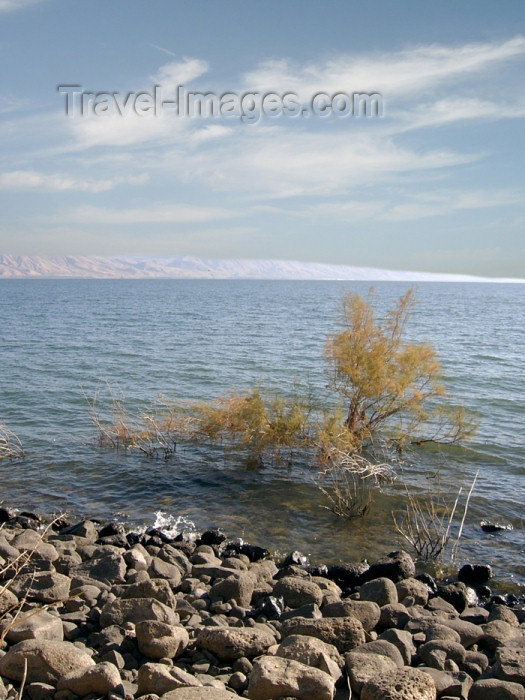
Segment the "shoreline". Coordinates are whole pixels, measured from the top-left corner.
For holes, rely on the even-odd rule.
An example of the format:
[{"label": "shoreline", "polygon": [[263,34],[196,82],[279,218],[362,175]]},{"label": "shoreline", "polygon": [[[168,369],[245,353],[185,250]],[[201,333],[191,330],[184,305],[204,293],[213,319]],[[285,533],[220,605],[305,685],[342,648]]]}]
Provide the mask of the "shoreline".
[{"label": "shoreline", "polygon": [[517,653],[525,663],[525,598],[491,594],[492,570],[486,565],[466,565],[453,577],[437,581],[427,574],[417,574],[413,559],[403,551],[391,552],[374,563],[352,562],[314,567],[297,551],[277,562],[264,547],[227,539],[219,529],[170,538],[154,527],[143,533],[127,533],[119,523],[99,524],[86,519],[77,523],[55,522],[43,532],[37,515],[29,513],[12,514],[0,508],[0,557],[3,561],[0,602],[0,626],[6,639],[0,651],[0,697],[14,698],[21,689],[23,663],[27,663],[26,693],[29,700],[74,700],[92,695],[118,700],[137,698],[176,700],[229,699],[240,696],[259,700],[281,696],[328,700],[349,698],[349,684],[355,698],[390,698],[385,684],[394,680],[418,698],[453,697],[484,699],[495,689],[516,694],[497,697],[525,697],[525,667],[522,677],[510,671]]}]

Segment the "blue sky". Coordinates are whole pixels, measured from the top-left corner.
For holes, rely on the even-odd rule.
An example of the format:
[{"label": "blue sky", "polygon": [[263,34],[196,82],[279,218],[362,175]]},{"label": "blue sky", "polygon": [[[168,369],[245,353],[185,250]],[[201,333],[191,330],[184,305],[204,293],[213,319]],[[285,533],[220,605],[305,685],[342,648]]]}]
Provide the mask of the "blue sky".
[{"label": "blue sky", "polygon": [[[241,0],[181,2],[177,0],[0,0],[0,142],[0,253],[27,255],[183,255],[300,260],[414,270],[525,277],[524,146],[525,5],[522,0],[445,2],[268,0],[264,3]],[[161,86],[163,96],[174,94],[177,84],[195,92],[295,94],[303,108],[315,93],[380,93],[383,105],[383,117],[264,116],[254,124],[233,116],[183,118],[167,107],[156,113],[120,115],[113,111],[66,116],[65,97],[56,87],[73,83],[92,93],[137,94]]]}]

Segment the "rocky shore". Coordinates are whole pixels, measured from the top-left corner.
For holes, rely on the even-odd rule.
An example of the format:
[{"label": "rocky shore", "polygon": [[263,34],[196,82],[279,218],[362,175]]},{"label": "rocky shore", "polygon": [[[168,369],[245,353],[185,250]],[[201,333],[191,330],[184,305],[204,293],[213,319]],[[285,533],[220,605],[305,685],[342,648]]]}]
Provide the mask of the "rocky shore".
[{"label": "rocky shore", "polygon": [[280,563],[273,560],[265,549],[235,541],[229,542],[221,531],[206,531],[198,537],[180,535],[174,539],[155,529],[142,534],[127,533],[117,524],[101,525],[88,520],[74,524],[58,521],[45,530],[34,514],[14,515],[0,508],[0,699],[65,700],[108,698],[112,700],[231,700],[236,696],[259,700],[298,698],[302,700],[434,700],[525,700],[525,604],[512,596],[490,596],[491,567],[464,565],[454,580],[436,581],[427,574],[417,576],[413,560],[406,552],[392,552],[373,564],[351,563],[311,568],[306,557],[295,551]]}]

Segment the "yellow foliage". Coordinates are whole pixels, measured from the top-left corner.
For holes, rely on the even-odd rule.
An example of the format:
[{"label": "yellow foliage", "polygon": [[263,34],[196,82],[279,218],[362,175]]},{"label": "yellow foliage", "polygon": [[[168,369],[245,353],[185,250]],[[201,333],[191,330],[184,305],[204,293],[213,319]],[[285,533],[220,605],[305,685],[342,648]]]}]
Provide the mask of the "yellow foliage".
[{"label": "yellow foliage", "polygon": [[[347,293],[343,301],[343,316],[344,328],[339,332],[329,335],[325,347],[325,358],[329,365],[330,387],[344,398],[347,408],[345,422],[347,430],[354,436],[356,447],[371,439],[379,429],[388,429],[391,437],[401,442],[416,432],[423,423],[436,421],[439,409],[429,407],[435,400],[447,396],[441,381],[441,368],[432,345],[408,343],[404,338],[405,327],[415,303],[413,290],[409,290],[386,315],[382,322],[376,319],[372,303],[353,292]],[[448,437],[461,438],[464,434],[463,428],[447,426],[444,431]],[[439,435],[435,433],[432,439],[438,439]]]}]

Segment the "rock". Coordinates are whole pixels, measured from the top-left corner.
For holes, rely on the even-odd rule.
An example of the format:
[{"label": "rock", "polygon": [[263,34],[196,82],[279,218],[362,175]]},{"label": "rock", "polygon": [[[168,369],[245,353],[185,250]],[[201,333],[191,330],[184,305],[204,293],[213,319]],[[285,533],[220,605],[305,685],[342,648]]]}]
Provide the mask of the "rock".
[{"label": "rock", "polygon": [[525,700],[525,689],[521,684],[495,679],[483,679],[475,682],[470,691],[469,696],[469,700]]},{"label": "rock", "polygon": [[483,629],[479,626],[464,620],[455,618],[455,619],[442,620],[442,624],[458,633],[460,637],[461,644],[466,648],[471,646],[483,638],[484,634]]},{"label": "rock", "polygon": [[[404,579],[410,578],[415,576],[415,565],[413,560],[407,552],[401,551],[396,551],[390,553],[386,556],[379,559],[376,563],[371,565],[367,571],[360,577],[360,582],[363,583],[379,578],[387,578],[396,583]],[[398,602],[396,600],[389,602]]]},{"label": "rock", "polygon": [[466,564],[458,571],[458,580],[468,585],[478,585],[486,583],[493,575],[491,565],[478,565]]},{"label": "rock", "polygon": [[375,602],[380,607],[390,604],[394,604],[398,602],[396,586],[390,578],[381,577],[370,580],[362,585],[359,590],[360,600]]},{"label": "rock", "polygon": [[407,608],[400,603],[383,605],[380,609],[380,619],[377,626],[381,630],[392,628],[396,628],[403,629],[410,619],[410,615]]},{"label": "rock", "polygon": [[178,566],[158,557],[153,557],[147,571],[152,579],[159,578],[169,580],[172,587],[174,588],[180,585],[182,576],[181,570]]},{"label": "rock", "polygon": [[168,666],[164,664],[154,663],[146,663],[139,668],[137,679],[137,696],[141,696],[150,693],[154,693],[158,695],[162,695],[176,689],[184,687],[201,687],[202,685],[195,677],[175,666]]},{"label": "rock", "polygon": [[335,690],[333,681],[328,674],[291,659],[286,659],[278,657],[265,656],[255,661],[250,678],[247,692],[249,700],[271,700],[275,698],[291,696],[300,700],[333,700]]},{"label": "rock", "polygon": [[69,690],[79,697],[84,697],[92,693],[100,696],[104,696],[118,689],[121,684],[121,679],[120,674],[116,666],[108,662],[101,662],[94,666],[86,669],[75,669],[64,676],[58,681],[57,690]]},{"label": "rock", "polygon": [[447,659],[452,659],[458,666],[465,660],[465,649],[460,643],[443,640],[433,640],[420,646],[418,650],[418,654],[425,664],[431,667],[443,670],[443,666],[440,661],[436,663],[437,660],[441,660],[443,653]]},{"label": "rock", "polygon": [[450,696],[465,699],[469,697],[469,691],[472,685],[472,679],[465,673],[449,673],[430,667],[417,667],[422,671],[429,674],[433,679],[436,687],[437,697]]},{"label": "rock", "polygon": [[402,603],[404,599],[408,597],[413,598],[415,604],[426,606],[429,596],[429,589],[426,584],[413,577],[409,577],[396,583],[396,587],[399,603]]},{"label": "rock", "polygon": [[[50,684],[44,683],[32,683],[26,686],[27,693],[31,700],[52,700],[56,692],[56,688]],[[6,695],[2,693],[2,687],[0,683],[0,698],[4,699]]]},{"label": "rock", "polygon": [[27,683],[35,682],[54,683],[73,670],[86,670],[95,665],[93,659],[85,652],[68,642],[36,639],[31,639],[20,642],[11,648],[0,660],[0,675],[11,680],[21,681],[23,675],[25,659],[27,662]]},{"label": "rock", "polygon": [[196,643],[198,648],[205,649],[224,661],[236,659],[242,657],[254,657],[264,654],[268,648],[275,643],[275,637],[266,627],[261,626],[257,627],[244,627],[236,628],[210,627],[202,629],[197,637]]},{"label": "rock", "polygon": [[51,603],[63,600],[69,596],[71,581],[69,577],[61,574],[46,571],[20,575],[15,578],[10,586],[10,590],[19,598],[27,595],[27,599],[45,603]]},{"label": "rock", "polygon": [[[162,700],[232,700],[235,696],[230,692],[210,687],[199,688],[193,687],[183,687],[164,694],[163,693]],[[144,697],[140,700],[145,700]]]},{"label": "rock", "polygon": [[250,604],[255,585],[255,578],[252,574],[244,572],[236,576],[230,576],[215,583],[212,587],[209,593],[210,601],[221,599],[225,601],[235,600],[240,607],[248,607]]},{"label": "rock", "polygon": [[322,608],[323,617],[343,617],[350,616],[358,619],[361,623],[365,631],[371,631],[379,622],[381,611],[377,603],[370,601],[355,600],[345,599],[346,600],[330,603]]},{"label": "rock", "polygon": [[501,620],[495,620],[486,624],[482,625],[483,637],[479,642],[482,646],[490,651],[494,651],[500,647],[511,644],[518,640],[523,641],[523,631],[512,626],[506,622]]},{"label": "rock", "polygon": [[459,582],[441,586],[439,586],[439,596],[454,607],[457,612],[462,613],[469,604],[469,597],[467,589],[464,583]]},{"label": "rock", "polygon": [[148,579],[143,581],[131,584],[125,587],[122,593],[122,599],[139,598],[151,598],[159,601],[170,608],[174,608],[176,604],[176,599],[168,582],[163,579]]},{"label": "rock", "polygon": [[412,658],[416,653],[416,648],[413,641],[412,635],[408,631],[396,629],[389,629],[380,635],[377,641],[384,640],[394,645],[400,652],[405,665],[411,665]]},{"label": "rock", "polygon": [[121,554],[114,552],[110,552],[99,558],[89,560],[71,570],[70,574],[82,578],[84,575],[93,580],[100,581],[108,584],[120,582],[124,582],[127,569],[126,564]]},{"label": "rock", "polygon": [[400,669],[386,677],[373,678],[365,683],[362,688],[361,696],[361,700],[435,700],[436,696],[436,690],[433,678],[424,672],[414,668],[406,668]]},{"label": "rock", "polygon": [[170,625],[177,625],[179,621],[178,615],[171,609],[159,601],[152,598],[130,598],[128,599],[119,599],[106,603],[101,610],[99,622],[101,627],[106,627],[112,625],[122,626],[127,622],[137,623],[144,620],[154,620],[166,623]]},{"label": "rock", "polygon": [[488,618],[488,622],[496,620],[500,620],[506,622],[512,627],[519,628],[519,621],[517,617],[512,610],[508,607],[504,605],[492,605]]},{"label": "rock", "polygon": [[189,643],[189,637],[188,633],[184,627],[169,625],[165,623],[151,620],[145,620],[137,623],[135,627],[136,638],[139,650],[143,655],[151,659],[174,658],[178,656],[182,653]]},{"label": "rock", "polygon": [[346,653],[346,667],[352,691],[359,694],[364,684],[370,680],[379,677],[390,676],[397,671],[398,667],[389,657],[383,655],[372,653],[360,653],[358,648],[357,650]]},{"label": "rock", "polygon": [[480,625],[485,623],[488,621],[489,611],[484,608],[480,607],[468,607],[460,616],[460,620],[476,625]]},{"label": "rock", "polygon": [[64,635],[63,625],[60,618],[44,610],[35,613],[31,610],[30,617],[23,614],[17,619],[16,623],[7,633],[6,638],[9,643],[14,644],[24,640],[33,639],[63,641]]},{"label": "rock", "polygon": [[[282,622],[297,617],[312,619],[321,619],[323,616],[319,608],[316,604],[307,604],[283,613],[277,618]],[[276,601],[281,601],[282,599],[271,596],[269,600]],[[260,613],[265,614],[262,608]]]},{"label": "rock", "polygon": [[217,529],[205,531],[197,541],[197,545],[218,545],[225,541],[226,537],[224,533],[221,529],[217,528]]},{"label": "rock", "polygon": [[395,664],[397,668],[403,668],[404,664],[403,658],[398,648],[393,644],[385,640],[378,640],[369,642],[360,646],[357,650],[360,654],[374,654],[384,656],[390,659]]},{"label": "rock", "polygon": [[427,642],[435,640],[441,640],[450,641],[458,643],[461,643],[461,638],[458,632],[451,628],[445,625],[437,623],[431,623],[425,631],[425,641]]},{"label": "rock", "polygon": [[2,588],[2,593],[0,596],[0,618],[9,610],[15,607],[19,603],[17,596],[11,591],[7,588],[4,588],[4,584],[1,584]]},{"label": "rock", "polygon": [[304,605],[312,604],[321,605],[323,598],[323,594],[318,585],[309,580],[292,577],[285,577],[278,580],[273,589],[273,595],[276,597],[282,597],[286,606],[292,608],[298,608]]},{"label": "rock", "polygon": [[283,623],[280,631],[283,638],[288,636],[297,634],[315,637],[327,643],[335,646],[341,654],[342,653],[349,651],[365,643],[365,634],[361,623],[356,619],[352,617],[345,617],[343,618],[335,617],[333,618],[325,618],[318,620],[308,620],[304,618],[293,618]]},{"label": "rock", "polygon": [[431,613],[438,613],[441,617],[458,618],[458,612],[454,606],[449,602],[445,601],[441,596],[431,597],[425,609]]},{"label": "rock", "polygon": [[94,543],[98,538],[98,531],[95,523],[89,520],[85,520],[74,525],[60,530],[60,534],[61,536],[69,534],[85,538]]},{"label": "rock", "polygon": [[336,681],[340,678],[343,661],[335,646],[326,643],[316,638],[299,635],[291,635],[283,640],[276,650],[275,655],[284,658],[293,659],[308,666],[311,666],[327,673]]},{"label": "rock", "polygon": [[521,645],[515,648],[505,647],[498,649],[496,653],[496,662],[494,666],[494,672],[498,679],[511,682],[525,684],[525,647]]},{"label": "rock", "polygon": [[333,581],[342,588],[352,588],[357,585],[369,568],[368,562],[355,562],[346,564],[332,565],[327,567],[326,577]]}]

